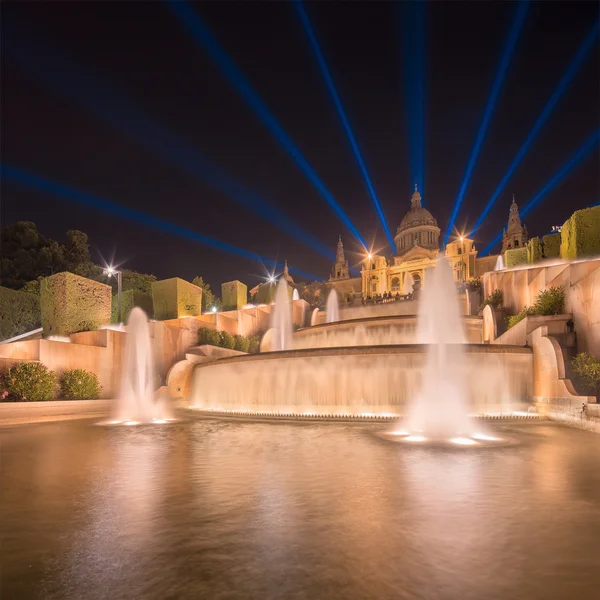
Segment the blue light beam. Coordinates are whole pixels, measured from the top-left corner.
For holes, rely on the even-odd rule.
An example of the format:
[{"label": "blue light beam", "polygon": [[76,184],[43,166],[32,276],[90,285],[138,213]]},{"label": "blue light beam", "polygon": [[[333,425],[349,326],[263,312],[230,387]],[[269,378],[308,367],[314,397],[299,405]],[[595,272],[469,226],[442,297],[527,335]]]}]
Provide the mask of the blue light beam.
[{"label": "blue light beam", "polygon": [[457,216],[463,201],[474,168],[490,122],[493,111],[497,103],[498,97],[519,36],[520,31],[524,22],[528,7],[528,0],[521,0],[518,5],[510,32],[505,45],[501,60],[486,106],[484,113],[468,163],[466,171],[455,202],[444,238],[444,245],[446,245],[453,230]]},{"label": "blue light beam", "polygon": [[209,160],[193,147],[170,130],[135,106],[125,95],[105,84],[90,71],[82,68],[69,58],[47,45],[27,39],[23,32],[11,24],[4,33],[3,46],[8,56],[47,87],[57,93],[84,106],[98,117],[140,141],[164,159],[208,184],[212,188],[289,234],[330,260],[335,260],[335,254],[331,248],[325,245],[299,225],[283,211],[265,199],[256,191],[241,184],[225,169]]},{"label": "blue light beam", "polygon": [[425,162],[425,124],[424,120],[425,102],[425,2],[419,1],[401,3],[398,14],[403,26],[401,38],[403,42],[404,83],[411,173],[411,191],[416,183],[423,199],[425,195],[425,180],[424,176]]},{"label": "blue light beam", "polygon": [[295,0],[295,6],[298,14],[307,36],[311,47],[316,57],[318,64],[339,116],[349,141],[356,160],[360,169],[367,188],[377,212],[385,233],[392,248],[395,252],[395,244],[394,239],[387,224],[380,202],[375,191],[366,166],[349,122],[331,76],[308,17],[301,0]]},{"label": "blue light beam", "polygon": [[164,0],[172,12],[176,16],[195,41],[209,54],[211,58],[219,67],[227,81],[238,93],[259,118],[290,156],[326,202],[363,247],[367,249],[367,244],[354,225],[286,132],[269,110],[258,94],[215,38],[208,27],[187,2]]},{"label": "blue light beam", "polygon": [[[21,186],[38,190],[56,196],[105,212],[173,234],[192,240],[235,255],[255,261],[265,261],[277,262],[262,257],[256,253],[243,249],[152,216],[140,211],[122,206],[112,201],[75,189],[28,172],[8,164],[0,164],[0,178]],[[308,279],[321,279],[298,269],[289,268]]]},{"label": "blue light beam", "polygon": [[584,40],[553,93],[540,114],[530,133],[516,155],[503,178],[493,194],[476,222],[471,234],[478,230],[503,190],[516,169],[526,154],[537,135],[549,117],[555,106],[558,102],[597,40],[600,29],[598,24],[595,24]]},{"label": "blue light beam", "polygon": [[[594,150],[600,140],[600,129],[597,129],[577,151],[555,174],[542,188],[535,196],[526,203],[520,211],[521,217],[526,217],[545,196],[577,166],[581,162],[586,158],[588,154]],[[502,238],[503,231],[500,231],[486,247],[482,250],[482,254],[488,254],[491,250]]]}]

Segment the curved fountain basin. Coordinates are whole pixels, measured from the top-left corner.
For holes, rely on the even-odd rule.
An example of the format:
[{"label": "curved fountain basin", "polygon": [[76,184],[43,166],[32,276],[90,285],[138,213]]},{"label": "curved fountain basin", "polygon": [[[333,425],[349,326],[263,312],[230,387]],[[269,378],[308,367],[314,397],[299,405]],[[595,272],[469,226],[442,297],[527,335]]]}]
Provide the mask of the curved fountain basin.
[{"label": "curved fountain basin", "polygon": [[[194,370],[190,407],[198,410],[278,416],[333,417],[400,417],[408,401],[420,392],[426,364],[428,345],[417,344],[402,345],[320,348],[275,352],[222,359],[213,363],[197,365]],[[530,394],[533,366],[531,348],[513,346],[465,344],[466,359],[462,374],[467,384],[470,413],[508,413],[522,408]]]},{"label": "curved fountain basin", "polygon": [[[417,344],[417,315],[395,315],[393,316],[371,317],[347,320],[317,325],[297,331],[293,337],[293,345],[295,349],[323,348],[337,347]],[[468,342],[478,344],[483,342],[482,333],[483,321],[481,317],[470,316],[462,317],[465,327],[465,334]]]}]

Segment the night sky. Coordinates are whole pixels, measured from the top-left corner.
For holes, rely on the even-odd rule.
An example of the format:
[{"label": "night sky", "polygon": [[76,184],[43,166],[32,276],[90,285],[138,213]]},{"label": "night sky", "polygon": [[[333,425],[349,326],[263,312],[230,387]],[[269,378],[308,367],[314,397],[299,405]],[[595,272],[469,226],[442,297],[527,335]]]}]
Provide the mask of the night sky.
[{"label": "night sky", "polygon": [[[334,252],[340,232],[351,261],[359,262],[359,245],[291,159],[163,2],[2,2],[2,162],[265,256],[289,261],[290,265],[326,278],[332,265],[321,254],[230,199],[76,100],[13,60],[4,45],[7,32],[17,44],[38,44],[52,50],[40,57],[45,73],[56,74],[52,54],[58,51],[215,163],[226,169],[239,184],[252,188]],[[194,3],[196,10],[336,198],[363,236],[377,247],[385,247],[385,236],[294,6],[286,2],[239,2]],[[304,4],[366,163],[393,236],[410,203],[412,188],[402,45],[404,5],[379,2],[314,2]],[[445,232],[516,7],[508,2],[439,2],[426,5],[425,37],[425,204]],[[598,2],[532,2],[456,224],[468,228],[474,224],[588,32],[599,17]],[[264,273],[260,264],[193,241],[2,180],[2,225],[18,220],[33,220],[44,235],[63,240],[66,229],[80,229],[89,234],[94,259],[114,257],[126,267],[163,277],[201,275],[214,286],[235,278],[254,285]],[[597,42],[476,236],[481,250],[506,222],[513,191],[520,205],[530,200],[600,125],[600,62]],[[570,216],[571,212],[600,201],[598,147],[524,219],[531,234],[541,235]],[[79,82],[71,77],[69,88],[76,89]]]}]

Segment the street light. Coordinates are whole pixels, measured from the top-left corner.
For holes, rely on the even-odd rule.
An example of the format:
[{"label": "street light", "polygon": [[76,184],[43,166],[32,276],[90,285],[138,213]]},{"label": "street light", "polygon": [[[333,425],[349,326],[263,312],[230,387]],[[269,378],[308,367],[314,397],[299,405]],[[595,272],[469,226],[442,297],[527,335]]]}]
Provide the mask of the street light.
[{"label": "street light", "polygon": [[462,280],[461,284],[466,282],[466,266],[464,254],[464,236],[460,235],[459,239],[461,243],[461,275]]},{"label": "street light", "polygon": [[116,269],[112,266],[107,266],[103,273],[109,277],[116,276],[117,280],[117,295],[118,299],[117,301],[118,305],[117,310],[117,322],[121,324],[121,304],[122,282],[122,272]]},{"label": "street light", "polygon": [[369,252],[367,256],[368,260],[368,265],[367,269],[368,273],[367,278],[367,290],[366,299],[369,299],[371,296],[371,266],[372,254]]}]

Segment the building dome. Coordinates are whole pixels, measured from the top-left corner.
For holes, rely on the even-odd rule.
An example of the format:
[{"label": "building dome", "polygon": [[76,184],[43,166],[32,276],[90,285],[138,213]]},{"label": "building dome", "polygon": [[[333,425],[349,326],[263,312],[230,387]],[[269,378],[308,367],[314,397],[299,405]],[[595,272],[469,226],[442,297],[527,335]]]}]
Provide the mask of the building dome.
[{"label": "building dome", "polygon": [[430,226],[437,227],[438,225],[436,220],[429,211],[421,206],[421,196],[417,189],[415,185],[415,191],[411,198],[411,208],[403,218],[397,231],[400,232],[410,228],[421,226]]},{"label": "building dome", "polygon": [[415,190],[411,198],[411,207],[402,220],[394,238],[398,255],[403,255],[412,248],[419,247],[428,251],[439,250],[439,238],[440,230],[436,220],[428,210],[422,207],[421,202],[421,196],[415,184]]}]

